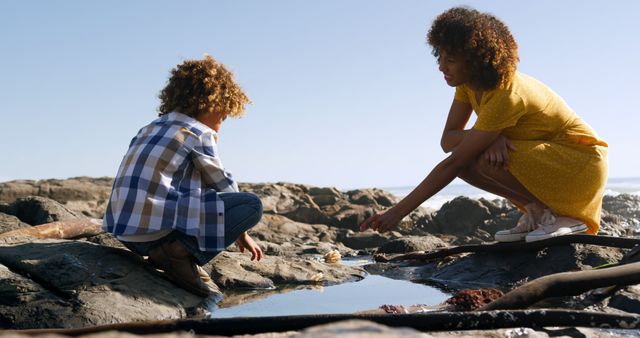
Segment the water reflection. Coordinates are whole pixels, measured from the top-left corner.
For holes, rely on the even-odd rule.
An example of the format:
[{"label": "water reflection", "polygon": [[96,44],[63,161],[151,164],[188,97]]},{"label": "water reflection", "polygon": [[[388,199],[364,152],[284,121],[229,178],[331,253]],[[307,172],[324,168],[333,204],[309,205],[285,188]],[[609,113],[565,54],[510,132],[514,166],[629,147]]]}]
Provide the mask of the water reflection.
[{"label": "water reflection", "polygon": [[272,290],[234,291],[225,293],[225,298],[217,307],[211,309],[211,318],[222,318],[242,316],[274,316],[325,313],[350,313],[377,308],[382,305],[389,304],[409,306],[417,304],[439,304],[449,296],[433,287],[401,280],[396,280],[376,275],[370,275],[360,281],[325,287],[304,285],[282,287]]}]

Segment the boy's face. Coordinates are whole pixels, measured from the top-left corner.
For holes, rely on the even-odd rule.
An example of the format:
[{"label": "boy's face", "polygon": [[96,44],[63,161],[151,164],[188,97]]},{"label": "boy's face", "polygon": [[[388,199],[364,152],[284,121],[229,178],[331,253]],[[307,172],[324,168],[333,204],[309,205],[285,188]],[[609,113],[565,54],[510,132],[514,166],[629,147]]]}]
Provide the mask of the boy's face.
[{"label": "boy's face", "polygon": [[441,51],[438,58],[439,70],[444,74],[444,78],[448,85],[452,87],[458,86],[466,83],[468,79],[465,62],[462,56],[453,54],[446,51]]}]

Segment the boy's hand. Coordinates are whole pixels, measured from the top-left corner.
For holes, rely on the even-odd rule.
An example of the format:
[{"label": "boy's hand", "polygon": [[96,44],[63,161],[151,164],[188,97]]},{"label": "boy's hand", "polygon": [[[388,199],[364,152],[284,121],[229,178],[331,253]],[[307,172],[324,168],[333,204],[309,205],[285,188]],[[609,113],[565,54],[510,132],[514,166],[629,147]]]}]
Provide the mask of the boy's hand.
[{"label": "boy's hand", "polygon": [[244,253],[246,249],[250,251],[252,255],[251,260],[255,260],[259,261],[263,258],[263,254],[260,248],[253,240],[248,234],[249,233],[245,232],[237,239],[236,244],[242,253]]}]

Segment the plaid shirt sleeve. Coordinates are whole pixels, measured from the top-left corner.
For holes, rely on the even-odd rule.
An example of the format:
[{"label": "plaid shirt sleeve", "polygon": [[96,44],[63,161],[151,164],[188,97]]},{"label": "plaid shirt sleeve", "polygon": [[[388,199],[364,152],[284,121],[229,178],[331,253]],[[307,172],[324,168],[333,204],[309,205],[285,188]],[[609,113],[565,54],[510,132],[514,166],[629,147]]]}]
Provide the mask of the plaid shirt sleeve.
[{"label": "plaid shirt sleeve", "polygon": [[234,180],[231,173],[225,170],[218,155],[216,144],[214,138],[214,134],[210,132],[206,132],[201,135],[199,144],[195,145],[192,151],[192,158],[195,168],[199,171],[202,176],[203,182],[206,187],[211,188],[219,192],[239,192],[237,183]]}]

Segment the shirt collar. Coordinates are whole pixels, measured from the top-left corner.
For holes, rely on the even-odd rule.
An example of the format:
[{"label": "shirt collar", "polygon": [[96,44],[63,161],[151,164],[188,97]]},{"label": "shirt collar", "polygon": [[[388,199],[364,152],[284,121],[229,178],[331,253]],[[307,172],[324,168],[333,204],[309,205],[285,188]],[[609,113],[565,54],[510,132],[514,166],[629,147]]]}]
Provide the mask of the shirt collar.
[{"label": "shirt collar", "polygon": [[164,115],[167,120],[183,122],[196,127],[204,131],[213,133],[214,135],[217,134],[216,131],[192,117],[181,113],[175,112],[171,112]]}]

